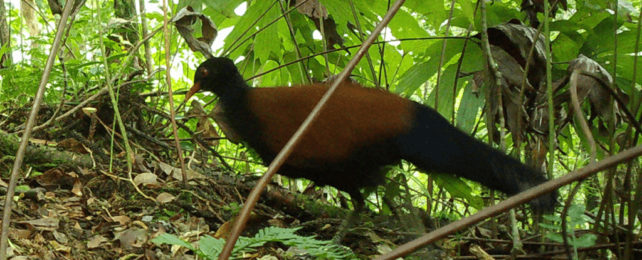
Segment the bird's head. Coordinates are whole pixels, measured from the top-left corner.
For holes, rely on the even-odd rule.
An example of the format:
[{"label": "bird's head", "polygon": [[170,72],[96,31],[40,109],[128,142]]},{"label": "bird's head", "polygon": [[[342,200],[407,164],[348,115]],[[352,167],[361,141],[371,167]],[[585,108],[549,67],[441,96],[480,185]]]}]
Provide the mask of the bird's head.
[{"label": "bird's head", "polygon": [[193,85],[185,96],[185,100],[187,100],[196,93],[202,91],[208,91],[219,95],[225,90],[221,88],[232,88],[237,86],[237,84],[245,84],[233,61],[228,58],[222,57],[214,57],[216,58],[211,58],[200,64],[195,73]]}]

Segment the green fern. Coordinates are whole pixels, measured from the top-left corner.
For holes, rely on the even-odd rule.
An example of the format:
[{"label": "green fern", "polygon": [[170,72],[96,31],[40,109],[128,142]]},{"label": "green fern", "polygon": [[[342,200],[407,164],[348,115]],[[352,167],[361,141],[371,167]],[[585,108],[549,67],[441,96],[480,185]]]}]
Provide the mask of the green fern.
[{"label": "green fern", "polygon": [[[290,228],[266,227],[258,232],[254,237],[240,237],[233,250],[232,255],[236,256],[243,253],[254,252],[258,248],[269,242],[279,242],[287,246],[298,248],[308,253],[309,255],[318,259],[354,259],[357,257],[348,249],[337,245],[329,241],[318,240],[310,236],[301,236],[294,233],[300,228]],[[191,244],[171,234],[165,233],[151,240],[154,243],[159,245],[166,244],[182,246],[191,250],[204,259],[216,259],[220,253],[225,242],[223,239],[219,239],[208,236],[203,236],[198,243],[200,247],[196,248]]]}]

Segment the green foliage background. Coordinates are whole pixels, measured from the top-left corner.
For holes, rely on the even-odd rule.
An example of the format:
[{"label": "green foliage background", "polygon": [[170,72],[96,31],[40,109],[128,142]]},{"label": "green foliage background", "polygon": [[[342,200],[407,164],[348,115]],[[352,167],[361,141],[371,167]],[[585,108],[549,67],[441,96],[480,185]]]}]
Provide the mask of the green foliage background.
[{"label": "green foliage background", "polygon": [[[368,59],[364,58],[353,72],[352,78],[366,86],[382,88],[433,107],[463,130],[474,134],[482,140],[487,140],[485,121],[481,114],[486,101],[472,91],[472,76],[462,77],[455,83],[455,78],[461,58],[460,72],[473,72],[485,69],[479,45],[464,42],[470,28],[472,36],[481,30],[480,17],[474,0],[455,1],[450,27],[446,26],[451,10],[450,1],[427,0],[408,0],[370,50]],[[171,15],[189,5],[213,21],[220,33],[213,51],[216,55],[226,55],[236,60],[240,70],[253,86],[294,85],[323,80],[339,72],[356,52],[357,48],[388,10],[391,1],[367,0],[320,0],[336,23],[336,30],[346,48],[338,45],[328,46],[314,35],[317,29],[311,19],[295,10],[286,15],[292,29],[283,17],[283,13],[291,8],[287,1],[208,0],[204,1],[183,1],[169,6]],[[50,78],[45,97],[47,105],[57,106],[62,100],[76,102],[79,98],[93,94],[110,80],[106,76],[108,70],[118,85],[130,80],[134,83],[126,90],[135,93],[147,93],[168,90],[164,74],[170,72],[174,91],[185,90],[190,86],[195,67],[205,59],[202,54],[191,51],[176,31],[171,27],[170,49],[165,49],[161,32],[148,41],[152,60],[144,60],[144,47],[131,52],[132,44],[121,33],[123,23],[133,24],[134,32],[140,35],[140,19],[116,19],[112,1],[89,0],[80,10],[69,33]],[[569,10],[559,12],[550,22],[553,80],[564,76],[569,61],[582,54],[598,62],[614,77],[616,86],[627,99],[627,105],[639,122],[642,76],[633,77],[642,65],[638,57],[640,1],[581,1],[569,1]],[[60,18],[49,11],[46,1],[36,1],[36,20],[25,21],[17,7],[7,3],[12,43],[9,49],[1,49],[13,53],[13,62],[0,69],[0,112],[28,107],[35,94],[53,38],[55,25]],[[430,209],[436,215],[465,215],[483,206],[484,202],[479,199],[482,189],[475,184],[450,177],[433,175],[440,189],[426,189],[428,176],[416,172],[411,165],[403,164],[393,168],[391,178],[410,181],[409,187],[418,192],[406,194],[417,207]],[[584,204],[590,198],[610,198],[606,203],[622,222],[640,185],[640,162],[636,160],[629,164],[613,169],[609,175],[600,174],[574,197],[573,204]],[[589,153],[585,140],[579,136],[577,124],[573,123],[560,130],[556,138],[559,151],[552,176],[559,176],[588,164]],[[613,136],[596,135],[599,143],[598,160],[640,143],[637,133],[627,121],[619,121]],[[495,0],[487,5],[488,27],[494,27],[515,18],[525,20],[518,1]],[[164,16],[157,1],[151,1],[145,14],[150,32],[162,27]],[[244,148],[222,141],[216,148],[222,154],[234,157],[247,156],[251,162],[259,159]],[[234,160],[229,162],[239,173],[261,174],[264,169],[260,164]],[[147,96],[146,101],[163,110],[168,110],[167,96]],[[429,207],[424,196],[444,201],[455,197],[455,206],[437,203]],[[26,29],[26,23],[37,23],[42,31],[37,35],[30,35]],[[629,184],[619,197],[604,195],[625,184]],[[170,53],[172,69],[165,68],[165,53]],[[630,229],[639,231],[640,223],[638,215]],[[379,194],[402,193],[381,187]],[[122,64],[130,55],[137,58],[133,64]],[[301,189],[306,182],[286,182]],[[371,208],[385,212],[385,207],[375,203]],[[458,38],[444,39],[446,27],[451,30],[447,34]],[[348,26],[355,24],[359,20],[361,32]],[[144,70],[146,63],[152,63],[153,72]],[[175,103],[182,102],[183,95],[175,95]],[[106,53],[101,50],[100,38],[105,42]],[[182,144],[188,150],[193,148],[190,141]],[[528,157],[529,147],[524,147],[522,156]],[[599,211],[596,203],[587,212]],[[589,111],[591,106],[585,102],[582,109]],[[590,122],[593,129],[598,129],[596,120]],[[627,142],[613,142],[615,137],[622,138]],[[568,194],[568,189],[562,189],[562,199]],[[143,76],[127,77],[142,71]],[[299,63],[282,66],[301,58]],[[180,137],[188,137],[187,132],[181,131]],[[210,96],[199,96],[204,100],[211,100]],[[152,122],[162,118],[146,118]],[[618,16],[614,15],[616,2]],[[604,214],[604,221],[611,219]]]}]

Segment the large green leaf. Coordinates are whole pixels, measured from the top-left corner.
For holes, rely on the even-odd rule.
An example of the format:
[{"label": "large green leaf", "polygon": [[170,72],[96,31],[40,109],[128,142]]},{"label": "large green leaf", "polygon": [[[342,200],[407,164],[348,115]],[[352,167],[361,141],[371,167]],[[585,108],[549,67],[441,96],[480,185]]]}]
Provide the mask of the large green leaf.
[{"label": "large green leaf", "polygon": [[482,95],[480,95],[473,93],[473,87],[470,82],[464,89],[457,112],[456,117],[456,126],[463,131],[467,133],[471,133],[473,129],[477,119],[478,114],[480,109],[484,103],[484,99]]},{"label": "large green leaf", "polygon": [[[270,56],[270,54],[280,57],[281,50],[281,46],[279,37],[279,33],[277,25],[278,24],[269,24],[273,21],[279,17],[280,13],[276,6],[268,11],[260,21],[257,25],[264,30],[257,34],[254,43],[254,47],[255,57],[259,60],[261,64],[265,64]],[[277,23],[283,22],[282,18],[281,20]],[[269,2],[268,0],[263,2]]]}]

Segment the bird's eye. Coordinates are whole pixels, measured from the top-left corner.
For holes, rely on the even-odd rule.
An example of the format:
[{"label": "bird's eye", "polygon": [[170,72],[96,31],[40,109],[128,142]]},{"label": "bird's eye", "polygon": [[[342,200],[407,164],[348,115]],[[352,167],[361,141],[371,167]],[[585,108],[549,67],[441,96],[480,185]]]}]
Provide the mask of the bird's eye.
[{"label": "bird's eye", "polygon": [[209,72],[206,68],[202,68],[200,72],[200,74],[203,76],[201,77],[205,77],[208,76]]}]

